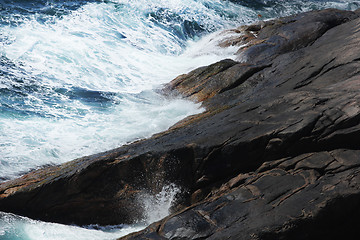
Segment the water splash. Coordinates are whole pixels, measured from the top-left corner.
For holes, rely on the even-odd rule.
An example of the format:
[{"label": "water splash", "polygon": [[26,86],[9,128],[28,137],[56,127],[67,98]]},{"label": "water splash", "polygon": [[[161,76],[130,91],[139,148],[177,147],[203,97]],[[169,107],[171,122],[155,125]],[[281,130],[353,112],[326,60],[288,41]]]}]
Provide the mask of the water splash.
[{"label": "water splash", "polygon": [[139,224],[131,225],[123,225],[100,227],[102,226],[92,225],[83,227],[63,225],[64,224],[51,223],[34,220],[24,217],[18,216],[13,214],[0,212],[0,239],[5,240],[13,240],[17,239],[28,240],[43,240],[47,239],[58,240],[70,240],[74,239],[81,240],[113,240],[126,235],[132,232],[139,231],[146,227],[146,226],[163,218],[170,214],[170,209],[177,196],[182,190],[174,184],[170,184],[163,187],[161,191],[157,194],[143,194],[139,196],[138,201],[145,211],[144,214],[144,218]]},{"label": "water splash", "polygon": [[181,191],[179,187],[174,184],[164,185],[160,192],[156,194],[142,194],[138,197],[138,201],[144,210],[144,218],[143,220],[147,225],[152,223],[158,221],[167,216],[171,213],[171,208],[176,200],[176,198]]}]

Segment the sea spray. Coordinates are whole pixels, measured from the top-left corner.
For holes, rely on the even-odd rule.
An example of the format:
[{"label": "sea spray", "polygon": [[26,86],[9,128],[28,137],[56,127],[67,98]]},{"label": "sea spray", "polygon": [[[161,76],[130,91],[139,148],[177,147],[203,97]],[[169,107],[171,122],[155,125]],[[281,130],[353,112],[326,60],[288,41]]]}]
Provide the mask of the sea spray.
[{"label": "sea spray", "polygon": [[178,195],[182,192],[181,188],[172,183],[167,185],[163,186],[161,191],[157,194],[149,193],[141,193],[138,197],[138,204],[142,207],[143,211],[143,218],[141,222],[145,222],[146,225],[150,224],[154,222],[158,221],[167,216],[171,213],[171,208],[177,199]]},{"label": "sea spray", "polygon": [[54,223],[49,223],[30,219],[12,214],[0,212],[0,240],[13,240],[17,239],[26,240],[70,240],[74,239],[81,240],[112,240],[128,234],[135,231],[138,231],[146,227],[146,226],[163,218],[170,214],[170,210],[177,197],[181,192],[180,188],[174,184],[165,185],[158,194],[144,193],[138,196],[138,205],[144,210],[143,217],[137,224],[131,225],[102,226],[94,225],[85,226],[81,227],[77,226],[70,226]]}]

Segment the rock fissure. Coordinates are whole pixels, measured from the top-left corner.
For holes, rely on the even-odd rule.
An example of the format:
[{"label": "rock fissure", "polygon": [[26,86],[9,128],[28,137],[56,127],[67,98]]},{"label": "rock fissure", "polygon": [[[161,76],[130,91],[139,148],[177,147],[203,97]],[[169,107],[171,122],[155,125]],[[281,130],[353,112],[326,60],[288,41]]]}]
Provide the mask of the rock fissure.
[{"label": "rock fissure", "polygon": [[243,83],[248,79],[251,77],[255,74],[265,69],[266,68],[271,67],[271,64],[267,65],[259,66],[256,66],[252,67],[247,71],[239,78],[232,83],[232,84],[224,88],[219,91],[220,94],[229,90],[237,87]]},{"label": "rock fissure", "polygon": [[[322,72],[318,77],[320,77],[328,73],[329,72],[341,67],[345,66],[345,65],[353,63],[358,62],[360,61],[360,58],[356,58],[358,59],[355,59],[349,62],[340,64],[333,66],[330,67]],[[354,74],[355,75],[357,72],[354,73]],[[352,76],[347,76],[350,77]],[[335,61],[335,58],[334,59]]]},{"label": "rock fissure", "polygon": [[312,81],[312,79],[322,75],[326,73],[329,69],[324,72],[323,71],[326,67],[332,63],[336,58],[333,58],[328,62],[312,72],[311,73],[306,79],[296,84],[294,88],[295,90],[303,87],[309,85]]}]

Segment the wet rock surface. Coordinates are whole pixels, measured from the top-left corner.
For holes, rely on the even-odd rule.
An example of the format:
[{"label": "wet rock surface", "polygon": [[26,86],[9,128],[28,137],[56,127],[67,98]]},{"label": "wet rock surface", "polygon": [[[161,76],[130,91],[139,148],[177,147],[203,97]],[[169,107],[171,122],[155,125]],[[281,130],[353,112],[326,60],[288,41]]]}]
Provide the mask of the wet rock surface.
[{"label": "wet rock surface", "polygon": [[[142,232],[133,234],[123,239],[316,239],[320,238],[338,239],[344,236],[354,236],[359,232],[356,228],[360,199],[359,191],[360,151],[340,149],[338,150],[305,154],[292,158],[281,159],[277,161],[264,163],[257,171],[250,174],[244,179],[241,175],[224,184],[207,199],[180,212],[174,214],[159,222],[154,224]],[[235,187],[230,184],[240,178],[241,185]],[[346,166],[341,163],[345,159],[357,159],[350,162]]]},{"label": "wet rock surface", "polygon": [[0,210],[49,221],[80,224],[109,224],[130,223],[142,218],[142,209],[137,200],[138,196],[148,191],[154,193],[159,192],[165,184],[174,183],[186,190],[179,198],[173,214],[141,231],[128,236],[123,239],[334,239],[346,237],[358,232],[360,205],[360,101],[360,21],[358,13],[331,9],[312,12],[242,27],[233,30],[232,38],[228,38],[221,44],[239,46],[236,60],[225,60],[190,72],[175,79],[164,88],[165,93],[178,93],[196,101],[200,101],[207,110],[200,114],[188,117],[171,128],[148,139],[139,141],[104,153],[78,159],[65,164],[41,169],[0,185]]}]

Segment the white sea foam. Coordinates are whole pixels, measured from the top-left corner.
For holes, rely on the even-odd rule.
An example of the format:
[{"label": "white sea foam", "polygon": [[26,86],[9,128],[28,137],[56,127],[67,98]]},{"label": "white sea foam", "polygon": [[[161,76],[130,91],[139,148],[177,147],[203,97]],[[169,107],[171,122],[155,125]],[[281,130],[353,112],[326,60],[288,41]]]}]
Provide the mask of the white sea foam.
[{"label": "white sea foam", "polygon": [[141,230],[145,227],[141,225],[132,225],[134,226],[126,225],[117,226],[99,227],[94,226],[84,227],[70,226],[66,225],[36,221],[28,218],[22,217],[7,213],[0,212],[0,239],[13,240],[19,239],[26,240],[75,240],[113,240],[126,235],[132,232]]},{"label": "white sea foam", "polygon": [[[222,19],[214,13],[205,10],[201,2],[187,1],[191,5],[178,1],[157,1],[153,2],[143,1],[124,2],[118,1],[120,5],[101,3],[90,3],[71,13],[60,18],[42,22],[37,20],[35,16],[26,18],[23,24],[16,26],[5,26],[0,29],[1,33],[11,39],[10,43],[1,44],[0,53],[22,68],[22,72],[15,68],[10,72],[22,80],[25,76],[24,84],[38,84],[39,90],[27,93],[23,104],[14,103],[12,107],[17,111],[30,111],[39,115],[21,118],[9,116],[0,118],[0,136],[1,148],[0,171],[2,177],[11,178],[15,177],[20,173],[44,164],[65,162],[78,157],[114,148],[134,139],[148,137],[152,134],[166,129],[173,124],[188,115],[201,112],[199,105],[180,99],[165,99],[152,91],[178,75],[200,66],[209,64],[228,56],[230,52],[222,51],[206,53],[211,46],[204,47],[204,41],[197,42],[192,40],[180,41],[170,32],[157,25],[148,18],[147,12],[162,8],[168,8],[184,17],[211,19],[210,23],[219,28]],[[71,92],[74,88],[109,94],[110,104],[90,104],[59,93],[58,88]],[[185,44],[189,45],[188,50],[182,53]],[[21,88],[23,83],[10,83]],[[5,87],[9,87],[9,82],[4,82]]]},{"label": "white sea foam", "polygon": [[52,119],[44,118],[31,118],[27,119],[2,121],[1,125],[0,138],[3,159],[1,160],[0,165],[2,176],[11,177],[15,177],[17,173],[30,169],[37,165],[63,162],[83,155],[86,153],[94,153],[119,146],[130,140],[147,137],[154,133],[165,129],[177,121],[181,120],[184,116],[201,111],[197,105],[184,100],[178,99],[171,101],[167,101],[162,98],[156,99],[151,99],[151,102],[146,99],[136,101],[126,100],[122,101],[122,104],[117,105],[107,112],[103,113],[90,113],[81,118]]},{"label": "white sea foam", "polygon": [[[209,24],[208,28],[217,28],[224,27],[226,21],[212,10],[206,9],[202,2],[190,1],[119,1],[121,6],[103,3],[97,4],[87,4],[77,11],[60,19],[43,23],[32,19],[15,28],[11,27],[4,28],[2,33],[15,40],[10,44],[2,45],[3,54],[12,60],[25,64],[24,68],[51,86],[62,86],[67,85],[104,91],[138,92],[149,89],[161,83],[167,82],[173,77],[194,66],[192,60],[185,69],[177,67],[179,62],[176,58],[184,49],[185,42],[178,39],[172,32],[165,29],[152,21],[148,13],[154,12],[158,9],[170,9],[168,15],[177,14],[185,19],[197,20]],[[196,61],[203,62],[204,58]]]}]

